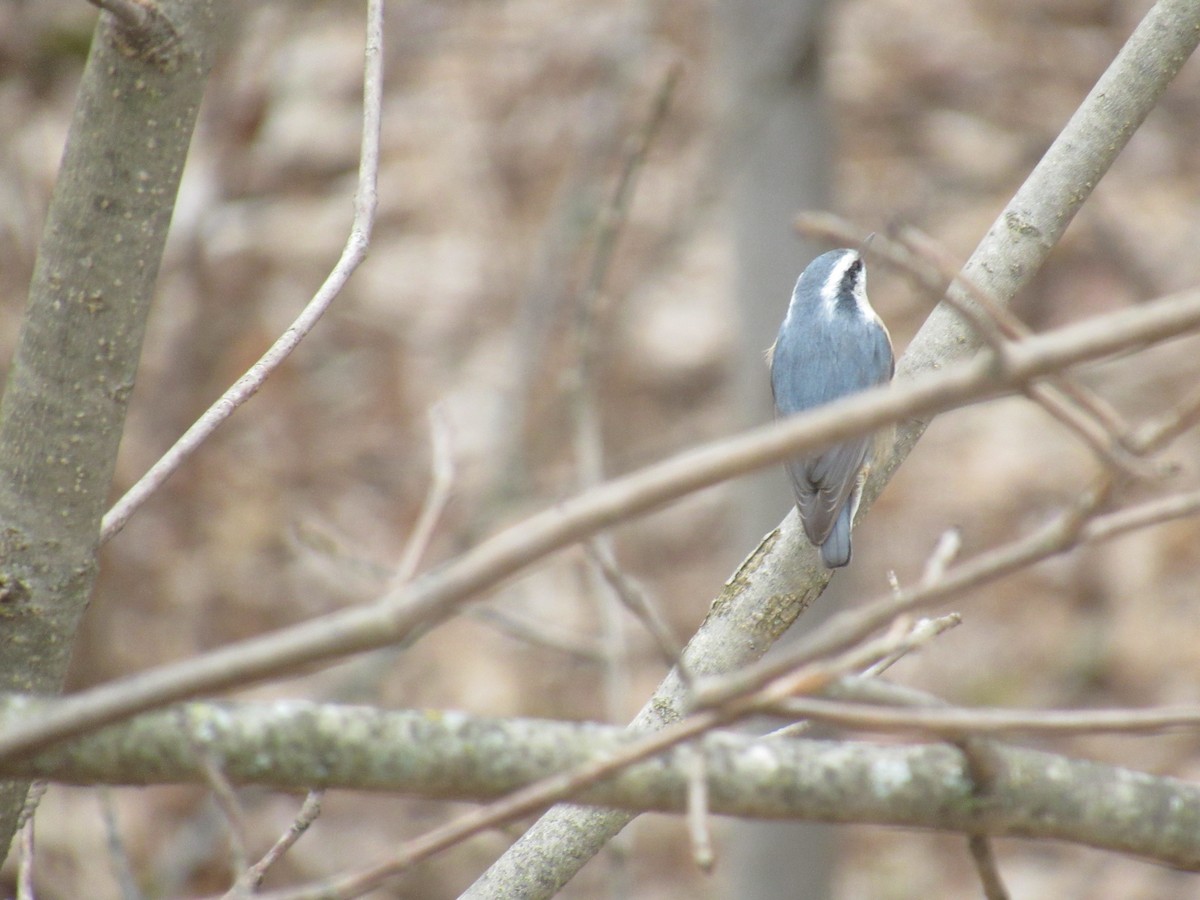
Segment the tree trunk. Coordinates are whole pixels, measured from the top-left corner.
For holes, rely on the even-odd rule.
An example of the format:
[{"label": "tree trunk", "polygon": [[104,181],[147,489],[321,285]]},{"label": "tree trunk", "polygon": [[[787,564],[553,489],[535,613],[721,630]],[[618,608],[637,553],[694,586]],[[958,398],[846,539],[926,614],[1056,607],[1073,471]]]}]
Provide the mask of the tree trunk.
[{"label": "tree trunk", "polygon": [[[137,21],[122,21],[104,12],[98,22],[36,262],[26,314],[0,408],[0,612],[4,635],[0,643],[0,692],[57,693],[61,688],[74,635],[95,581],[98,526],[104,512],[162,252],[198,108],[217,37],[219,0],[166,0],[155,6],[129,7]],[[23,782],[0,785],[0,847],[9,846],[27,788]]]}]

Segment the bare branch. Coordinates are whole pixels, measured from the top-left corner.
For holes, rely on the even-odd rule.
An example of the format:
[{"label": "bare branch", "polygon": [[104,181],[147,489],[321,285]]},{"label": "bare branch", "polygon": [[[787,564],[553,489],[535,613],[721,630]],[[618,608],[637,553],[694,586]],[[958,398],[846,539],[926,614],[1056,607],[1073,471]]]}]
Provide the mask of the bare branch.
[{"label": "bare branch", "polygon": [[912,635],[912,642],[898,648],[863,670],[863,677],[876,677],[880,675],[915,648],[951,629],[960,626],[963,618],[957,613],[950,614],[934,618],[923,618],[914,623],[907,629]]},{"label": "bare branch", "polygon": [[271,867],[283,857],[306,832],[321,812],[321,801],[324,795],[324,790],[312,790],[307,794],[301,809],[287,831],[276,842],[266,854],[240,877],[223,900],[233,900],[254,893],[261,885],[263,879]]},{"label": "bare branch", "polygon": [[947,706],[898,708],[891,706],[875,706],[810,697],[786,699],[772,704],[768,710],[774,714],[808,718],[852,729],[892,733],[916,733],[952,739],[975,735],[1056,735],[1105,733],[1143,735],[1200,727],[1200,707],[1166,707],[1151,709],[1071,710],[1028,710],[968,709]]},{"label": "bare branch", "polygon": [[[586,542],[584,548],[589,558],[600,572],[623,607],[632,613],[651,635],[660,656],[669,667],[679,664],[683,645],[674,634],[662,611],[641,585],[625,573],[621,571],[612,552],[611,542],[592,539]],[[681,675],[687,677],[687,672],[681,668]]]},{"label": "bare branch", "polygon": [[1030,534],[976,556],[947,570],[939,581],[922,584],[897,596],[885,596],[858,609],[837,614],[791,647],[771,659],[696,686],[695,702],[701,706],[716,706],[759,689],[791,671],[854,645],[869,634],[892,623],[898,616],[928,608],[968,589],[997,579],[1033,563],[1068,550],[1082,540],[1088,518],[1108,496],[1109,483],[1102,481],[1044,526]]},{"label": "bare branch", "polygon": [[[1200,292],[1189,292],[1099,317],[1014,344],[1007,372],[997,373],[981,359],[958,363],[916,379],[864,393],[817,410],[694,449],[640,471],[613,480],[548,509],[488,539],[459,558],[411,584],[396,586],[373,604],[335,613],[76,694],[36,722],[22,723],[0,733],[0,758],[8,758],[155,706],[285,672],[297,666],[335,658],[396,642],[448,615],[469,598],[549,554],[614,523],[658,507],[670,500],[760,466],[778,462],[801,450],[864,433],[901,418],[937,412],[1002,391],[1067,366],[1184,333],[1200,325]],[[1048,530],[1005,549],[1004,559],[954,568],[946,584],[963,585],[985,576],[994,577],[1068,546],[1065,519]],[[803,539],[787,524],[796,550]],[[779,552],[778,534],[768,539],[774,552]],[[929,603],[936,602],[933,592],[925,592]],[[884,622],[897,614],[889,607]]]},{"label": "bare branch", "polygon": [[36,896],[33,886],[33,870],[35,851],[34,819],[31,815],[19,829],[17,889],[16,894],[17,900],[36,900]]},{"label": "bare branch", "polygon": [[607,658],[605,649],[598,639],[586,634],[578,634],[542,621],[535,621],[498,605],[476,605],[466,609],[466,616],[484,623],[517,640],[553,650],[590,663],[604,663]]},{"label": "bare branch", "polygon": [[[863,668],[861,675],[848,675],[840,678],[832,671],[827,672],[829,677],[822,676],[823,685],[818,693],[829,693],[836,688],[845,693],[847,682],[855,684],[870,683],[907,654],[948,630],[961,624],[961,616],[953,613],[934,619],[923,619],[911,624],[906,617],[900,617],[893,624],[883,655]],[[794,736],[809,729],[812,723],[810,719],[796,715],[785,706],[780,708],[783,716],[797,721],[769,733],[768,737],[774,738]],[[810,689],[815,689],[816,685],[811,676],[804,674],[799,677]],[[763,708],[770,713],[776,707],[769,700]]]},{"label": "bare branch", "polygon": [[312,299],[292,324],[245,374],[235,382],[121,498],[103,518],[100,534],[101,543],[106,542],[122,529],[138,508],[164,484],[235,411],[255,394],[266,380],[287,358],[314,327],[367,254],[376,211],[382,88],[382,0],[370,0],[368,5],[362,141],[354,217],[349,238],[338,262]]},{"label": "bare branch", "polygon": [[111,866],[118,884],[122,900],[142,900],[142,894],[136,880],[128,851],[123,840],[117,818],[113,792],[106,786],[100,786],[98,796],[105,833],[105,841]]},{"label": "bare branch", "polygon": [[1200,389],[1196,389],[1184,400],[1171,410],[1140,428],[1133,439],[1133,444],[1141,452],[1164,445],[1191,428],[1200,418]]},{"label": "bare branch", "polygon": [[437,406],[429,411],[428,417],[430,426],[432,471],[431,482],[416,523],[407,543],[399,566],[393,578],[395,584],[405,584],[413,578],[428,546],[433,532],[450,498],[455,472],[453,453],[446,419]]},{"label": "bare branch", "polygon": [[1193,515],[1200,511],[1200,490],[1174,495],[1106,515],[1086,524],[1081,531],[1081,539],[1090,542],[1108,540],[1143,527]]},{"label": "bare branch", "polygon": [[688,782],[686,816],[694,863],[705,873],[711,873],[715,862],[709,818],[707,762],[701,749],[691,746],[684,747]]},{"label": "bare branch", "polygon": [[246,831],[244,810],[233,786],[222,768],[222,764],[212,749],[215,745],[209,736],[197,733],[188,727],[188,722],[180,710],[179,731],[187,737],[189,747],[204,782],[209,789],[226,828],[230,853],[230,864],[232,871],[232,882],[236,886],[240,877],[249,868],[249,859],[246,847]]},{"label": "bare branch", "polygon": [[[599,356],[605,284],[647,154],[663,124],[680,75],[679,65],[670,66],[656,93],[649,116],[632,141],[610,199],[600,213],[591,264],[578,301],[576,334],[577,358],[570,377],[573,438],[579,489],[586,489],[602,482],[604,475],[604,446],[598,397],[596,361]],[[611,715],[618,715],[628,688],[628,643],[619,606],[624,606],[650,631],[661,653],[668,657],[668,668],[678,659],[679,647],[647,596],[620,570],[612,537],[600,532],[584,544],[590,562],[600,573],[601,590],[597,591],[607,652],[605,675],[607,702]]]},{"label": "bare branch", "polygon": [[[1133,480],[1161,477],[1163,468],[1142,461],[1128,451],[1128,437],[1131,430],[1112,406],[1068,375],[1056,375],[1047,379],[1047,383],[1025,385],[1025,394],[1080,438],[1104,462]],[[967,275],[958,271],[957,265],[935,241],[909,227],[902,234],[902,241],[916,253],[929,260],[946,284],[960,286],[969,300],[956,306],[962,312],[966,309],[982,313],[1001,335],[1001,339],[1018,340],[1033,333],[1019,318]],[[948,302],[955,294],[950,291],[945,295]]]},{"label": "bare branch", "polygon": [[[760,739],[734,732],[713,732],[693,745],[660,753],[686,736],[695,737],[716,722],[708,713],[688,720],[671,733],[633,739],[622,728],[586,723],[491,719],[458,713],[434,716],[420,710],[387,712],[293,701],[285,704],[199,703],[144,716],[0,771],[7,776],[42,776],[73,783],[133,783],[202,782],[204,777],[187,736],[180,733],[180,720],[224,749],[223,770],[234,781],[269,779],[274,786],[314,783],[460,800],[506,799],[469,814],[475,830],[564,797],[634,809],[685,812],[694,751],[707,758],[708,807],[711,814],[903,825],[1001,836],[1050,837],[1137,855],[1189,869],[1200,869],[1200,855],[1190,826],[1200,815],[1200,786],[1053,754],[1000,746],[995,749],[995,773],[986,797],[976,801],[962,753],[944,744],[911,746]],[[396,858],[372,871],[380,878],[434,851],[452,835],[447,830],[406,845]],[[7,698],[4,724],[61,701]],[[349,895],[349,878],[366,885],[360,873],[329,886],[330,896]],[[880,790],[881,771],[897,773],[887,790]],[[1187,726],[1200,726],[1197,708],[1191,708]],[[497,751],[480,755],[480,740]],[[282,896],[318,896],[307,889]],[[546,770],[563,773],[544,780]],[[650,765],[632,765],[655,756]]]},{"label": "bare branch", "polygon": [[[1008,309],[963,273],[936,242],[912,228],[904,228],[898,241],[876,236],[871,250],[912,276],[934,297],[941,297],[962,317],[1000,366],[1005,366],[1008,342],[1028,337],[1033,332]],[[1024,393],[1075,434],[1105,463],[1134,480],[1162,477],[1163,467],[1147,463],[1132,455],[1128,447],[1130,430],[1113,407],[1065,373],[1048,376],[1045,383],[1025,385]],[[795,219],[795,226],[802,234],[851,241],[862,229],[828,213],[802,213]],[[949,286],[961,288],[962,295],[948,290]]]},{"label": "bare branch", "polygon": [[973,861],[979,874],[986,900],[1008,900],[1009,894],[1001,880],[990,842],[984,835],[969,835],[968,840],[968,848]]},{"label": "bare branch", "polygon": [[163,68],[169,65],[181,44],[180,35],[172,21],[155,0],[88,0],[95,6],[110,13],[113,18],[113,37],[126,55]]},{"label": "bare branch", "polygon": [[[997,323],[997,327],[1011,340],[1019,340],[1033,333],[1010,309],[996,300],[988,291],[959,271],[947,252],[932,239],[913,228],[903,229],[902,239],[916,251],[925,253],[934,263],[947,284],[957,280],[979,306]],[[1054,388],[1076,403],[1097,422],[1098,426],[1115,441],[1123,444],[1130,429],[1113,406],[1068,375],[1059,375],[1048,379]]]},{"label": "bare branch", "polygon": [[927,585],[935,583],[943,578],[947,567],[957,558],[962,546],[962,538],[961,531],[957,528],[949,528],[941,534],[933,552],[927,560],[921,578],[921,583]]},{"label": "bare branch", "polygon": [[126,27],[132,29],[141,29],[147,24],[155,7],[149,0],[88,0],[94,5],[101,9],[111,13]]}]

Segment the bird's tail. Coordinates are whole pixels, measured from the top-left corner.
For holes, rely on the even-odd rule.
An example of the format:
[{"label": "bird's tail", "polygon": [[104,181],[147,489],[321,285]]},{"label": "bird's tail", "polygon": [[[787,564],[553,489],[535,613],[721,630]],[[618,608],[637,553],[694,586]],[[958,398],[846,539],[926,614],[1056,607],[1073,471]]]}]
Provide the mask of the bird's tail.
[{"label": "bird's tail", "polygon": [[824,543],[820,546],[820,553],[824,566],[829,569],[844,567],[851,561],[851,528],[854,503],[847,502],[842,508],[832,530]]}]

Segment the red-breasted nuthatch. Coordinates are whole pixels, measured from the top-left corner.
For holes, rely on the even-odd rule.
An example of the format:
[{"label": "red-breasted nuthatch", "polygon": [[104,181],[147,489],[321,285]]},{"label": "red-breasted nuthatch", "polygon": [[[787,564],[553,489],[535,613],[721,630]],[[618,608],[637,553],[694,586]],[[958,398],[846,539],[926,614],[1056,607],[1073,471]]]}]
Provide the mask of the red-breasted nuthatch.
[{"label": "red-breasted nuthatch", "polygon": [[[859,252],[848,248],[825,253],[811,262],[798,279],[775,343],[768,353],[776,416],[792,415],[889,381],[894,374],[894,358],[888,331],[867,300],[864,263]],[[861,490],[874,455],[877,436],[867,435],[786,462],[803,527],[809,540],[819,548],[823,564],[829,569],[845,566],[851,559],[851,528]]]}]

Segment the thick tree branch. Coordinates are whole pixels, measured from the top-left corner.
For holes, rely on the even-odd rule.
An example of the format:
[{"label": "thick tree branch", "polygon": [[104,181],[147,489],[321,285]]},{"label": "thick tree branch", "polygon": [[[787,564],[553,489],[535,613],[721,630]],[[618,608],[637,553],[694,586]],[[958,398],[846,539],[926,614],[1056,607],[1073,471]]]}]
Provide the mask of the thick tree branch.
[{"label": "thick tree branch", "polygon": [[[695,747],[706,762],[709,811],[726,815],[897,825],[991,835],[1052,838],[1140,856],[1183,868],[1200,869],[1200,847],[1193,838],[1200,821],[1200,785],[1057,755],[1010,747],[995,747],[999,773],[984,800],[974,796],[961,752],[948,745],[884,746],[847,742],[755,738],[728,732],[716,732],[625,769],[586,790],[580,799],[635,811],[685,812]],[[385,712],[367,708],[293,702],[268,704],[197,703],[144,716],[1,769],[2,774],[80,784],[206,783],[205,762],[196,751],[197,744],[220,748],[223,775],[231,781],[296,790],[310,786],[396,792],[441,799],[479,802],[498,798],[545,778],[620,751],[635,739],[623,728],[595,724],[477,717],[459,713]],[[33,714],[44,701],[8,699],[5,719]],[[1198,712],[1192,709],[1186,718],[1194,727]]]},{"label": "thick tree branch", "polygon": [[[0,644],[0,688],[39,693],[59,690],[78,621],[93,586],[98,526],[110,486],[163,247],[198,107],[220,29],[228,19],[219,1],[173,2],[147,7],[147,16],[168,19],[178,40],[154,44],[153,54],[131,52],[128,28],[103,15],[96,30],[38,253],[20,338],[0,406],[0,589],[4,637]],[[24,788],[11,786],[0,795],[0,847],[7,847]]]}]

